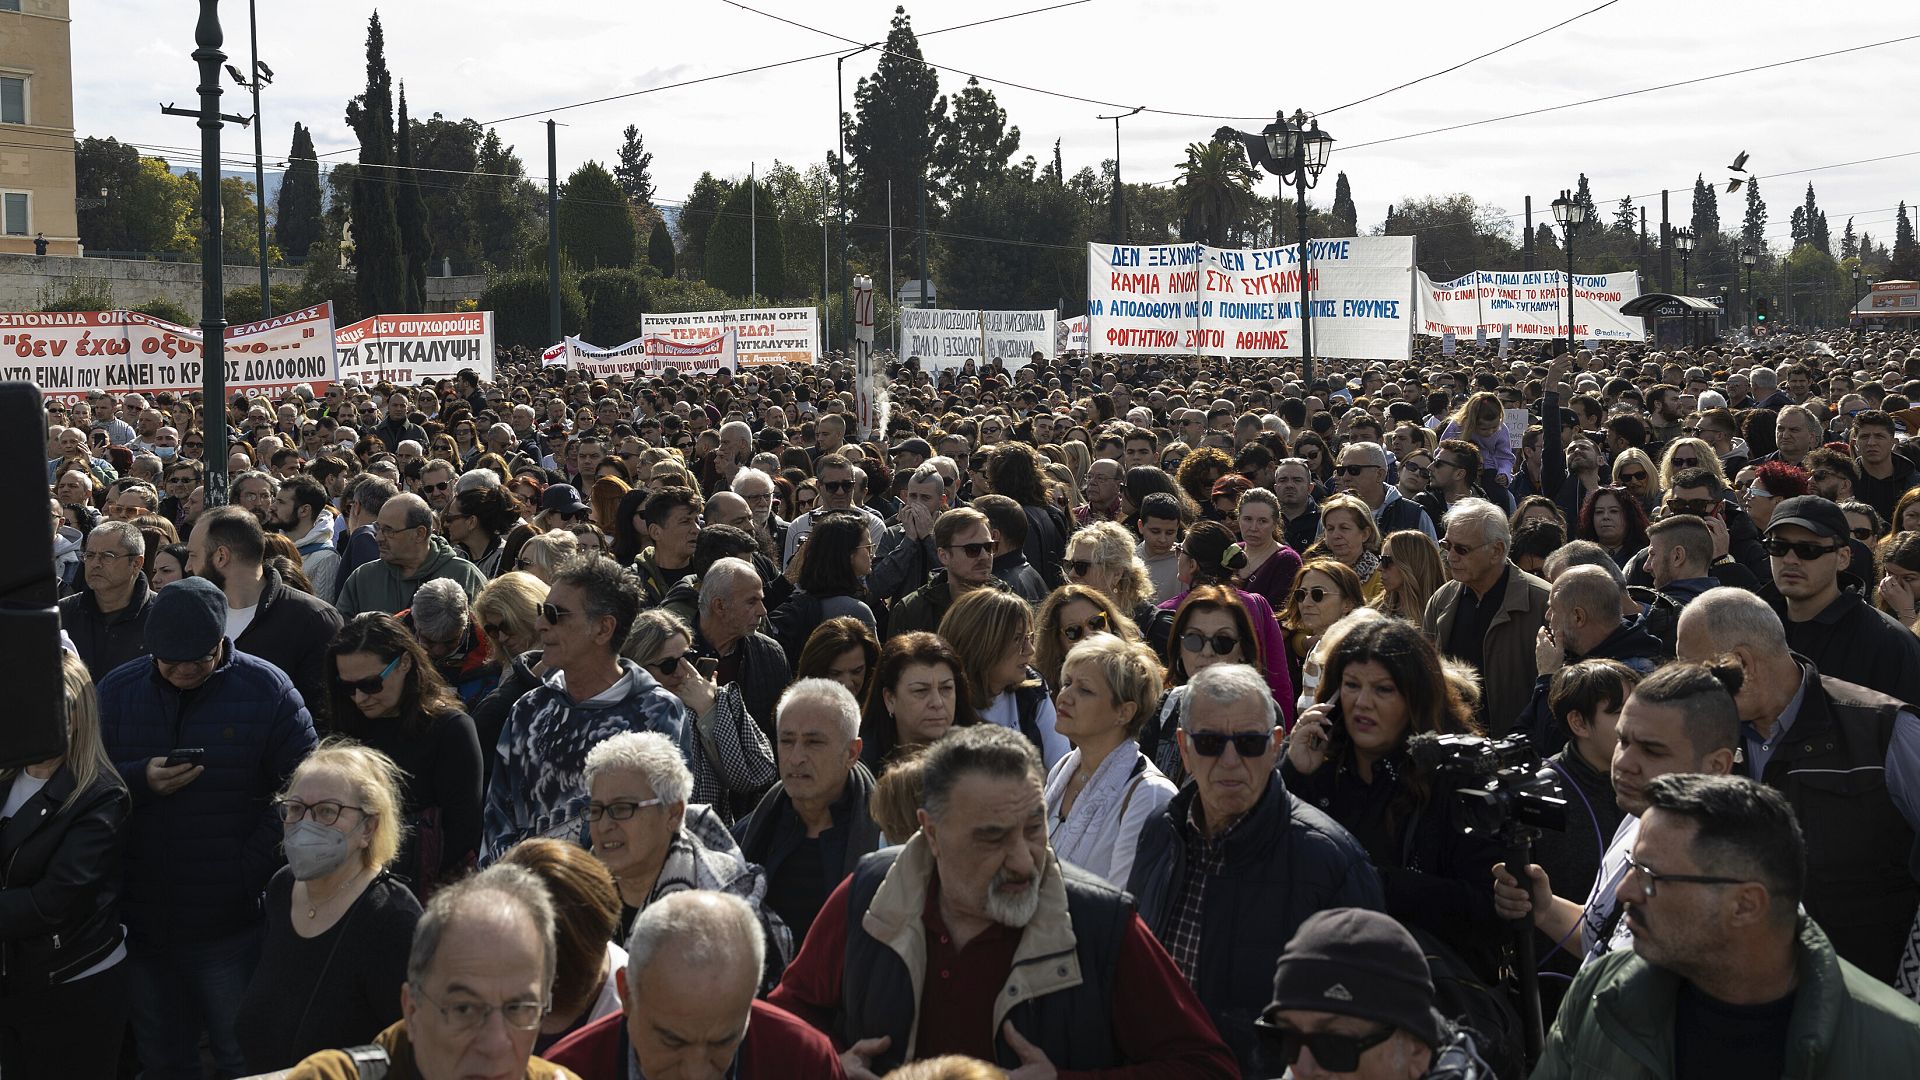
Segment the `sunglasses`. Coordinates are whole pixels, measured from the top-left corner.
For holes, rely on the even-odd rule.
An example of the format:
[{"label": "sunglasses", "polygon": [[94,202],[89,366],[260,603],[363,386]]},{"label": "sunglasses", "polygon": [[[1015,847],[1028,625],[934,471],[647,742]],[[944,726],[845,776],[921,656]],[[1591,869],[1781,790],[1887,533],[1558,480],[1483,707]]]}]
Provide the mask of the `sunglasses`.
[{"label": "sunglasses", "polygon": [[948,545],[946,550],[962,552],[968,558],[978,558],[990,552],[994,546],[991,542],[973,543]]},{"label": "sunglasses", "polygon": [[1704,517],[1710,515],[1717,505],[1716,500],[1706,499],[1697,500],[1669,500],[1663,504],[1663,510],[1666,515],[1691,515]]},{"label": "sunglasses", "polygon": [[1289,1066],[1296,1064],[1303,1046],[1311,1050],[1316,1064],[1325,1072],[1343,1074],[1358,1071],[1365,1052],[1391,1038],[1395,1029],[1391,1024],[1364,1035],[1346,1035],[1328,1032],[1308,1033],[1270,1023],[1263,1019],[1256,1023],[1270,1063],[1275,1058]]},{"label": "sunglasses", "polygon": [[1348,476],[1358,476],[1370,469],[1382,467],[1374,465],[1341,465],[1334,470],[1337,475]]},{"label": "sunglasses", "polygon": [[568,609],[559,608],[551,603],[543,603],[537,608],[540,616],[549,626],[556,626],[564,617],[578,613]]},{"label": "sunglasses", "polygon": [[643,665],[655,672],[658,676],[665,677],[672,676],[681,666],[688,654],[684,653],[671,655]]},{"label": "sunglasses", "polygon": [[1188,731],[1185,732],[1189,746],[1200,756],[1214,758],[1221,756],[1230,742],[1241,758],[1259,758],[1267,752],[1272,741],[1271,732],[1225,733]]},{"label": "sunglasses", "polygon": [[1615,478],[1623,484],[1632,483],[1643,482],[1648,479],[1648,474],[1644,471],[1637,471],[1633,472],[1621,472],[1615,474]]},{"label": "sunglasses", "polygon": [[485,636],[490,640],[497,640],[505,633],[507,629],[504,624],[496,623],[483,623],[481,628]]},{"label": "sunglasses", "polygon": [[1061,564],[1063,571],[1079,577],[1084,577],[1090,573],[1092,568],[1097,564],[1092,560],[1067,560]]},{"label": "sunglasses", "polygon": [[1864,541],[1870,539],[1874,534],[1870,528],[1860,527],[1850,529],[1850,535],[1855,539]]},{"label": "sunglasses", "polygon": [[1198,654],[1210,646],[1215,656],[1224,656],[1238,648],[1242,642],[1240,638],[1225,631],[1217,632],[1210,636],[1197,631],[1190,631],[1181,638],[1183,649],[1188,652]]},{"label": "sunglasses", "polygon": [[1062,626],[1061,633],[1069,643],[1077,643],[1095,634],[1107,632],[1109,624],[1104,612],[1096,612],[1082,624]]},{"label": "sunglasses", "polygon": [[1687,458],[1675,457],[1670,459],[1670,466],[1674,469],[1686,469],[1695,468],[1700,466],[1700,459],[1696,458]]},{"label": "sunglasses", "polygon": [[1296,589],[1293,594],[1293,599],[1296,604],[1301,603],[1309,599],[1314,603],[1318,604],[1324,602],[1330,594],[1330,591],[1323,587],[1315,586],[1316,587]]},{"label": "sunglasses", "polygon": [[1394,557],[1389,554],[1381,554],[1378,559],[1378,564],[1381,569],[1391,568],[1394,564]]},{"label": "sunglasses", "polygon": [[855,486],[853,481],[845,481],[821,482],[820,487],[827,493],[842,494],[851,492]]},{"label": "sunglasses", "polygon": [[393,673],[405,653],[395,656],[377,676],[364,679],[350,681],[342,679],[337,680],[342,688],[346,690],[349,694],[371,696],[378,694],[384,689],[386,679]]},{"label": "sunglasses", "polygon": [[1432,474],[1430,469],[1414,465],[1405,466],[1406,471],[1419,478],[1424,479],[1430,479]]},{"label": "sunglasses", "polygon": [[437,493],[446,491],[450,489],[452,485],[452,481],[444,481],[434,484],[423,484],[421,490],[425,492]]},{"label": "sunglasses", "polygon": [[1845,545],[1822,545],[1809,542],[1795,542],[1771,538],[1762,541],[1761,546],[1770,557],[1785,557],[1790,551],[1798,560],[1808,561],[1845,549]]}]

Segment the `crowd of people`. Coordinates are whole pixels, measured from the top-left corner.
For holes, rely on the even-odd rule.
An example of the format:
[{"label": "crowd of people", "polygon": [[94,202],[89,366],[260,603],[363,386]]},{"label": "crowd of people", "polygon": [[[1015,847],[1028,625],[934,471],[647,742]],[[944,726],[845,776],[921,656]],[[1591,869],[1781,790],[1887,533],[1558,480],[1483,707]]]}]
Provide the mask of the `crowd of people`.
[{"label": "crowd of people", "polygon": [[[855,432],[851,362],[597,380],[503,349],[493,371],[409,386],[350,380],[267,395],[105,393],[49,401],[46,469],[64,641],[68,753],[0,775],[0,1076],[235,1076],[968,1078],[1846,1076],[1920,1073],[1920,336],[1846,330],[1686,348],[1623,344],[1509,355],[1421,343],[1410,360],[1297,362],[1037,354],[1015,370],[888,361],[883,431]],[[1523,868],[1469,796],[1476,784],[1427,749],[1496,752],[1535,757],[1566,811]],[[1545,1029],[1529,1031],[1516,958],[1533,935]],[[208,505],[208,453],[226,453],[225,505]],[[225,447],[208,443],[208,409],[224,411]]]}]

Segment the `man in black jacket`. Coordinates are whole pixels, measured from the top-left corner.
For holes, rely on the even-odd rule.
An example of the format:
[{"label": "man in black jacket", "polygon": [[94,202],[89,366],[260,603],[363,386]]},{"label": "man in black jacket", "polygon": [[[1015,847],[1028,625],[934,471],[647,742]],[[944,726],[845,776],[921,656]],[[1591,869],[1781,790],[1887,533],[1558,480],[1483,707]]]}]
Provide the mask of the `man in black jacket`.
[{"label": "man in black jacket", "polygon": [[397,453],[401,441],[412,441],[424,447],[429,439],[423,427],[409,420],[409,399],[403,391],[396,391],[389,394],[385,402],[385,417],[370,433],[379,438],[389,451]]},{"label": "man in black jacket", "polygon": [[782,695],[776,713],[779,782],[765,795],[751,816],[735,826],[744,857],[767,870],[766,905],[778,914],[798,939],[803,939],[826,898],[865,856],[881,846],[879,828],[868,811],[875,778],[860,762],[859,707],[847,687],[829,679],[800,679]]},{"label": "man in black jacket", "polygon": [[975,498],[972,505],[987,516],[995,546],[992,574],[1028,603],[1037,605],[1046,598],[1048,589],[1039,572],[1029,561],[1024,550],[1030,524],[1028,516],[1021,506],[1009,497],[1000,495],[982,495]]},{"label": "man in black jacket", "polygon": [[109,521],[95,527],[87,537],[82,558],[86,589],[60,600],[61,625],[96,682],[124,662],[146,654],[143,631],[152,599],[143,570],[145,544],[137,528],[124,521]]},{"label": "man in black jacket", "polygon": [[1254,1022],[1268,1001],[1271,973],[1286,943],[1308,915],[1332,907],[1384,908],[1382,885],[1362,846],[1339,823],[1287,793],[1276,768],[1281,734],[1276,710],[1262,674],[1244,664],[1215,664],[1193,678],[1178,740],[1182,760],[1193,779],[1142,832],[1128,885],[1143,919],[1188,979],[1247,1075],[1256,1075]]},{"label": "man in black jacket", "polygon": [[1529,732],[1535,748],[1542,754],[1556,753],[1566,744],[1569,733],[1555,721],[1549,702],[1549,690],[1554,674],[1564,665],[1589,660],[1609,659],[1620,661],[1642,676],[1652,672],[1668,649],[1644,629],[1642,617],[1622,618],[1623,594],[1614,574],[1601,566],[1579,565],[1566,568],[1554,579],[1548,603],[1546,625],[1539,630],[1535,658],[1538,672],[1533,697],[1517,726]]},{"label": "man in black jacket", "polygon": [[264,566],[264,532],[254,515],[234,507],[215,507],[202,514],[189,539],[189,573],[212,581],[227,597],[227,635],[237,649],[271,663],[288,676],[313,716],[324,721],[330,699],[327,683],[326,648],[344,623],[340,615],[330,604],[284,584],[277,572]]},{"label": "man in black jacket", "polygon": [[771,739],[773,735],[776,702],[790,680],[791,672],[785,653],[777,641],[756,629],[767,614],[764,586],[755,565],[742,559],[726,558],[717,560],[702,579],[693,650],[699,656],[718,658],[715,676],[720,686],[739,682],[747,712]]}]

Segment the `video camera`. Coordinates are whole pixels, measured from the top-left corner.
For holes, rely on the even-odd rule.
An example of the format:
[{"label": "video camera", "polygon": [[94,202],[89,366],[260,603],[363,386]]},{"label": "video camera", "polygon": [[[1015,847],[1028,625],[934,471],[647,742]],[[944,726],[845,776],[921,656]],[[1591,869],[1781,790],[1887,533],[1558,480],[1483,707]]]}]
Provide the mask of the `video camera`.
[{"label": "video camera", "polygon": [[1458,734],[1421,734],[1410,740],[1408,748],[1416,764],[1440,776],[1462,781],[1457,795],[1466,812],[1468,829],[1499,834],[1511,827],[1565,831],[1567,806],[1555,771],[1543,763],[1525,733],[1516,732],[1500,739]]}]

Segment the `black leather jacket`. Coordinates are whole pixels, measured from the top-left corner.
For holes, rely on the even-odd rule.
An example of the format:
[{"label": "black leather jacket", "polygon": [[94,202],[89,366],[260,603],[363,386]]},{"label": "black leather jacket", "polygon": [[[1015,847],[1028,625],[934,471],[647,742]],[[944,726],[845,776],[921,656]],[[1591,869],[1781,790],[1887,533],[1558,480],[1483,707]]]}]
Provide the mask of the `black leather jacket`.
[{"label": "black leather jacket", "polygon": [[114,770],[102,769],[85,791],[75,792],[75,776],[64,763],[41,790],[28,799],[0,830],[0,983],[6,995],[37,993],[71,978],[105,959],[124,940],[118,903],[122,876],[121,855],[131,798]]}]

